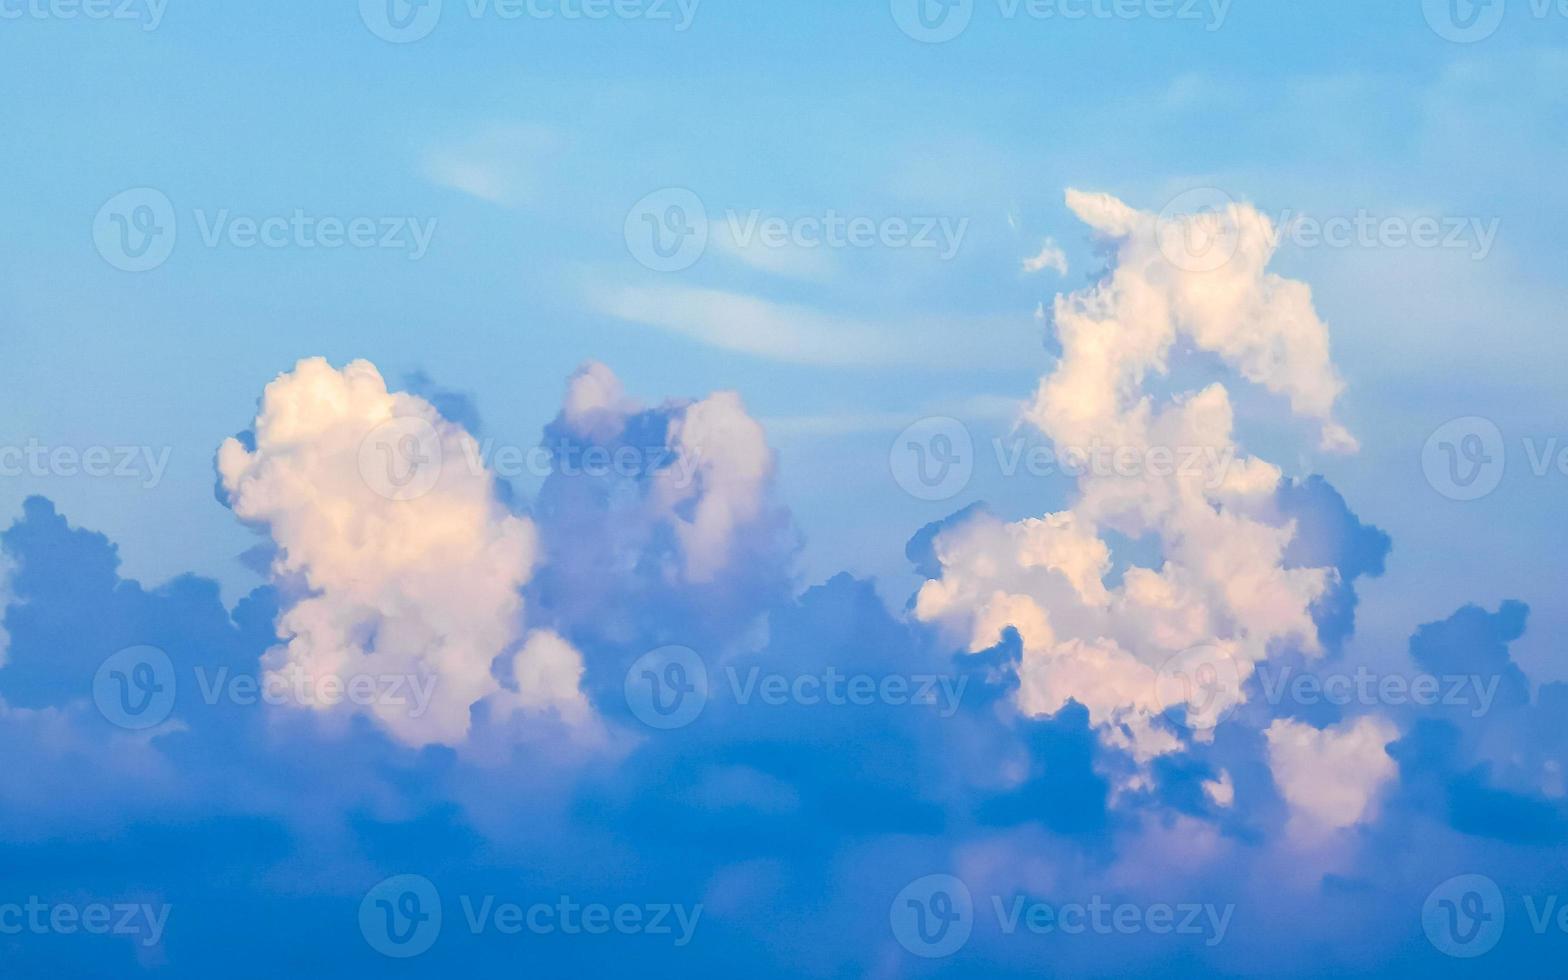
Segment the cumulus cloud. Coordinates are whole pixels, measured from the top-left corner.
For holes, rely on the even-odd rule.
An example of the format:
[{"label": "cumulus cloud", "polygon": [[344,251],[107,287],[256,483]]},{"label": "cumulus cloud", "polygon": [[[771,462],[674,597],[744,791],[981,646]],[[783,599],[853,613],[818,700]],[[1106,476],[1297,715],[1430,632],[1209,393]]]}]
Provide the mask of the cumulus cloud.
[{"label": "cumulus cloud", "polygon": [[[302,361],[266,387],[250,444],[227,439],[217,455],[221,481],[237,517],[265,529],[277,546],[272,575],[292,593],[276,624],[279,644],[264,657],[269,677],[300,692],[299,705],[323,711],[367,711],[390,735],[410,745],[456,744],[468,735],[471,707],[488,698],[532,708],[558,708],[567,717],[582,717],[585,705],[570,679],[581,673],[581,662],[558,638],[525,638],[521,592],[539,558],[535,526],[497,503],[491,474],[469,462],[481,458],[472,436],[415,394],[391,392],[372,363],[356,360],[340,370],[317,358]],[[378,698],[364,704],[333,697],[329,686],[366,676],[434,681],[434,695],[425,714]],[[504,690],[493,669],[499,657],[512,652],[520,690]]]},{"label": "cumulus cloud", "polygon": [[[1116,242],[1115,264],[1102,282],[1055,300],[1055,319],[1063,355],[1041,385],[1024,418],[1053,442],[1059,453],[1084,459],[1077,500],[1069,510],[1012,523],[979,513],[942,531],[933,544],[939,568],[916,596],[915,616],[940,626],[972,652],[990,648],[1010,626],[1022,640],[1018,704],[1029,714],[1052,714],[1072,699],[1084,705],[1107,740],[1145,760],[1180,749],[1184,742],[1159,717],[1171,708],[1205,716],[1204,732],[1244,699],[1243,687],[1257,663],[1284,647],[1314,655],[1322,651],[1313,607],[1339,579],[1332,565],[1304,566],[1290,550],[1297,526],[1279,507],[1280,469],[1241,452],[1229,392],[1222,383],[1157,399],[1152,390],[1179,341],[1217,354],[1247,379],[1286,395],[1293,409],[1321,425],[1325,442],[1343,447],[1350,441],[1330,415],[1341,385],[1327,359],[1327,330],[1312,310],[1306,286],[1266,273],[1268,238],[1242,234],[1235,257],[1217,269],[1188,269],[1170,260],[1157,242],[1159,219],[1106,196],[1069,192],[1068,203],[1094,230]],[[1119,585],[1106,585],[1115,565],[1106,532],[1158,542],[1162,559],[1157,567],[1124,566]],[[1254,230],[1263,217],[1239,205],[1235,225]]]},{"label": "cumulus cloud", "polygon": [[[1068,190],[1068,207],[1115,248],[1113,272],[1099,287],[1057,298],[1056,321],[1064,351],[1063,368],[1042,384],[1031,417],[1044,428],[1100,423],[1132,406],[1121,403],[1137,393],[1148,374],[1163,371],[1178,340],[1220,356],[1248,380],[1288,399],[1293,411],[1320,424],[1320,442],[1326,450],[1353,450],[1356,442],[1333,418],[1333,407],[1344,386],[1330,360],[1328,330],[1314,310],[1308,285],[1267,272],[1278,238],[1269,219],[1250,205],[1225,201],[1220,211],[1198,216],[1164,217],[1135,209],[1108,195]],[[1201,248],[1185,242],[1195,221],[1209,238]]]},{"label": "cumulus cloud", "polygon": [[1397,727],[1388,719],[1366,716],[1321,729],[1290,719],[1277,719],[1266,730],[1269,766],[1276,784],[1291,809],[1293,824],[1308,832],[1349,827],[1372,817],[1377,793],[1395,774],[1397,767],[1385,748],[1398,737]]},{"label": "cumulus cloud", "polygon": [[533,509],[549,561],[528,591],[551,624],[591,653],[588,690],[622,683],[613,673],[649,647],[672,642],[699,647],[709,639],[728,643],[755,625],[764,605],[790,594],[796,537],[788,514],[775,500],[776,461],[761,424],[751,417],[738,393],[721,391],[696,400],[672,399],[650,407],[627,395],[611,369],[596,362],[583,365],[569,380],[561,414],[546,428],[544,443],[554,462]]}]

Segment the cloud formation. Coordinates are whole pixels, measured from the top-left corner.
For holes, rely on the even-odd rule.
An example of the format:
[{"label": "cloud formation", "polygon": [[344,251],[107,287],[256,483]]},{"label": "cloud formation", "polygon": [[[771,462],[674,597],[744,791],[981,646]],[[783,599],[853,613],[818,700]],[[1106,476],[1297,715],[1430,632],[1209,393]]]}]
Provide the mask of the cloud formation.
[{"label": "cloud formation", "polygon": [[[1161,220],[1106,195],[1068,191],[1068,204],[1093,230],[1115,242],[1114,264],[1101,282],[1056,299],[1054,321],[1063,353],[1024,416],[1062,452],[1101,453],[1116,465],[1085,468],[1071,509],[1009,524],[982,513],[942,532],[933,543],[939,569],[920,590],[914,612],[975,652],[999,643],[1009,627],[1021,637],[1019,705],[1029,714],[1054,714],[1072,699],[1083,705],[1106,738],[1144,761],[1182,748],[1183,738],[1159,717],[1178,708],[1200,732],[1241,701],[1254,665],[1286,646],[1314,655],[1322,651],[1313,612],[1339,575],[1331,566],[1305,567],[1286,561],[1297,527],[1279,513],[1280,470],[1243,452],[1236,440],[1230,394],[1221,383],[1160,398],[1153,392],[1179,340],[1218,354],[1245,378],[1286,395],[1294,410],[1322,424],[1325,441],[1343,448],[1352,442],[1329,414],[1341,387],[1327,358],[1327,330],[1312,311],[1306,286],[1266,273],[1267,239],[1252,233],[1262,216],[1242,205],[1229,217],[1241,233],[1234,258],[1217,268],[1187,269],[1160,248]],[[1106,532],[1159,543],[1159,567],[1122,567],[1120,585],[1106,586],[1114,564]]]},{"label": "cloud formation", "polygon": [[[491,697],[580,719],[586,708],[573,682],[582,663],[558,637],[525,639],[521,592],[538,562],[537,533],[531,521],[510,513],[498,502],[491,474],[470,464],[480,456],[473,437],[414,394],[390,392],[374,365],[358,360],[339,370],[314,357],[267,385],[249,444],[232,438],[219,448],[218,470],[236,516],[266,532],[278,548],[271,571],[290,599],[276,624],[280,643],[265,658],[269,679],[305,679],[300,706],[327,712],[358,710],[320,698],[321,686],[360,677],[433,679],[436,694],[426,713],[417,717],[404,706],[374,702],[365,709],[396,738],[411,745],[456,744],[468,734],[472,706]],[[516,676],[531,689],[504,692],[493,668],[510,653]]]}]

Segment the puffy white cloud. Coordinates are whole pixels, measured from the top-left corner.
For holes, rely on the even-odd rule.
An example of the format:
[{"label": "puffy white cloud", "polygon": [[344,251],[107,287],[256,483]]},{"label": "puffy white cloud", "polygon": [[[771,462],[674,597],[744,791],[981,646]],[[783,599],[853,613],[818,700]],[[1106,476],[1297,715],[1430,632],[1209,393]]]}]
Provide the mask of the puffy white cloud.
[{"label": "puffy white cloud", "polygon": [[1385,749],[1398,735],[1397,727],[1388,719],[1365,716],[1323,729],[1292,719],[1277,719],[1266,730],[1269,763],[1276,785],[1291,808],[1293,825],[1306,833],[1348,827],[1372,816],[1378,790],[1395,775],[1396,765]]},{"label": "puffy white cloud", "polygon": [[[1165,216],[1139,211],[1109,196],[1068,190],[1067,204],[1082,220],[1115,244],[1114,270],[1099,287],[1057,298],[1056,319],[1064,351],[1061,368],[1042,386],[1031,418],[1051,435],[1068,436],[1069,423],[1103,422],[1127,409],[1149,372],[1161,371],[1178,339],[1220,356],[1248,380],[1287,397],[1294,411],[1320,423],[1323,449],[1352,450],[1356,442],[1331,416],[1343,384],[1330,363],[1328,329],[1315,313],[1308,285],[1266,272],[1279,237],[1268,218],[1249,205],[1224,200],[1213,214]],[[1207,221],[1200,230],[1213,239],[1200,249],[1180,239],[1193,233],[1194,222]]]},{"label": "puffy white cloud", "polygon": [[763,512],[765,494],[772,480],[774,461],[761,425],[750,417],[736,392],[719,392],[686,407],[671,420],[667,443],[683,465],[665,468],[654,475],[653,501],[674,526],[683,551],[685,577],[692,582],[708,582],[729,563],[735,531],[756,521]]},{"label": "puffy white cloud", "polygon": [[[1115,242],[1115,264],[1102,282],[1055,300],[1055,319],[1063,354],[1024,417],[1082,467],[1077,498],[1069,510],[1010,524],[982,514],[943,531],[934,544],[942,575],[920,588],[914,613],[974,652],[995,644],[1010,625],[1022,638],[1019,706],[1031,714],[1053,713],[1073,698],[1084,705],[1108,742],[1128,748],[1140,761],[1181,748],[1183,742],[1156,717],[1182,704],[1204,732],[1244,698],[1242,687],[1256,664],[1287,643],[1310,654],[1320,651],[1311,606],[1332,583],[1333,569],[1284,567],[1295,527],[1273,523],[1279,468],[1240,452],[1228,390],[1221,383],[1156,399],[1152,389],[1178,343],[1213,352],[1247,379],[1286,396],[1294,410],[1320,424],[1324,443],[1343,448],[1353,442],[1331,417],[1341,385],[1327,358],[1327,330],[1313,312],[1306,287],[1265,272],[1272,239],[1255,210],[1237,204],[1228,219],[1238,228],[1235,256],[1217,268],[1182,268],[1159,245],[1160,219],[1107,196],[1068,192],[1069,205],[1092,227]],[[1104,584],[1113,565],[1105,531],[1159,543],[1159,567],[1128,566],[1114,589]],[[1201,668],[1203,684],[1187,675]]]},{"label": "puffy white cloud", "polygon": [[636,411],[636,404],[626,396],[621,382],[611,369],[599,362],[586,362],[569,379],[562,409],[562,418],[569,431],[578,436],[600,442],[612,440],[621,434],[628,415]]},{"label": "puffy white cloud", "polygon": [[[389,391],[377,368],[361,359],[340,370],[314,357],[267,385],[254,427],[254,449],[230,438],[219,448],[219,471],[237,517],[266,529],[278,547],[272,572],[285,586],[286,604],[276,625],[281,643],[263,658],[270,682],[289,684],[298,705],[332,713],[368,712],[391,736],[413,746],[459,743],[469,732],[471,706],[492,697],[504,707],[555,708],[568,718],[582,718],[587,706],[572,680],[582,672],[581,659],[556,636],[525,638],[520,591],[538,561],[535,527],[499,505],[472,436],[418,396]],[[346,697],[322,686],[364,677],[434,680],[434,697],[423,714],[395,697]],[[518,690],[505,689],[492,669],[497,660],[511,651]]]}]

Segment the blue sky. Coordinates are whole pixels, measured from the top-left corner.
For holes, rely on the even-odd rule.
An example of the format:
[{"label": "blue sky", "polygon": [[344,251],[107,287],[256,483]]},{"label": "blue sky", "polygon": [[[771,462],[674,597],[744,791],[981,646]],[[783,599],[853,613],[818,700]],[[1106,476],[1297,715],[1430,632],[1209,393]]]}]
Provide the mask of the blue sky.
[{"label": "blue sky", "polygon": [[[1142,909],[1189,894],[1239,907],[1225,941],[1163,951],[1150,935],[1059,951],[1068,973],[1460,970],[1419,929],[1421,900],[1450,875],[1480,873],[1499,884],[1512,925],[1492,956],[1528,972],[1562,954],[1563,936],[1530,934],[1525,906],[1564,883],[1560,739],[1540,735],[1562,681],[1568,427],[1562,380],[1568,13],[1532,1],[1275,4],[975,0],[957,37],[929,44],[899,28],[904,4],[627,3],[594,20],[578,0],[437,3],[425,36],[388,41],[377,3],[127,4],[100,18],[48,0],[0,0],[0,139],[2,447],[130,452],[127,475],[89,476],[53,462],[0,475],[12,602],[0,692],[36,786],[0,795],[16,890],[79,903],[153,895],[173,906],[164,942],[143,950],[27,933],[0,949],[34,971],[52,963],[179,976],[211,971],[232,913],[288,931],[284,951],[247,941],[240,974],[493,967],[510,954],[494,934],[451,941],[460,893],[711,904],[686,957],[630,938],[549,946],[552,963],[594,969],[631,947],[659,975],[702,973],[745,956],[764,974],[921,976],[932,967],[1026,976],[1039,950],[984,926],[954,959],[928,962],[888,932],[887,902],[921,874],[958,873],[988,916],[990,891],[1063,901],[1119,892]],[[1061,444],[1064,416],[1032,405],[1043,377],[1073,378],[1057,297],[1128,303],[1144,282],[1094,292],[1141,258],[1067,200],[1068,189],[1105,193],[1152,217],[1199,189],[1285,227],[1268,271],[1308,286],[1344,391],[1331,401],[1359,452],[1321,451],[1318,413],[1294,409],[1227,345],[1198,340],[1136,380],[1157,405],[1220,381],[1235,412],[1234,447],[1280,469],[1276,518],[1297,520],[1301,544],[1268,573],[1324,567],[1353,600],[1355,631],[1326,652],[1299,636],[1243,660],[1526,679],[1524,701],[1471,718],[1378,705],[1322,714],[1259,700],[1177,752],[1118,742],[1080,676],[1068,704],[1027,665],[1044,650],[1021,619],[916,603],[926,582],[971,588],[940,546],[1051,513],[1095,514],[1073,478],[1002,470],[1000,452]],[[454,708],[461,737],[367,712],[224,708],[136,737],[105,724],[91,698],[94,671],[122,646],[166,649],[176,673],[217,662],[257,671],[321,653],[326,622],[393,673],[406,610],[470,658],[492,652]],[[488,466],[424,501],[494,499],[462,534],[491,544],[484,561],[449,558],[437,511],[386,510],[418,543],[360,568],[336,564],[328,473],[283,430],[294,400],[427,418],[449,461],[473,438]],[[668,738],[646,728],[621,689],[633,661],[671,643],[719,663],[954,674],[989,693],[937,724],[892,709],[712,713]],[[1272,723],[1287,716],[1319,761],[1386,729],[1362,816],[1303,850]],[[371,884],[405,872],[437,881],[448,921],[440,947],[408,963],[378,959],[351,918]],[[967,479],[928,500],[899,480],[907,427],[952,418],[972,441]],[[497,461],[544,442],[560,465],[590,446],[667,452],[619,489]],[[706,245],[683,269],[652,269],[636,232],[695,198],[706,218]],[[1495,431],[1507,461],[1492,492],[1466,501],[1441,479],[1442,446]],[[1281,912],[1323,923],[1285,944],[1249,905],[1276,868],[1314,863],[1334,870],[1279,899]],[[1127,534],[1104,521],[1114,590],[1132,567],[1160,568],[1193,529]],[[117,268],[114,241],[150,201],[173,249],[146,272]],[[1029,592],[1061,641],[1098,637],[1022,579],[984,587]],[[874,229],[868,242],[800,246],[836,217]],[[359,219],[377,245],[324,247],[322,224]],[[1423,665],[1411,639],[1427,623],[1459,651]],[[1360,220],[1393,228],[1327,244],[1310,231]],[[280,219],[278,245],[247,244],[245,221]],[[785,228],[783,247],[732,241],[764,226]],[[1444,851],[1442,863],[1390,851],[1402,839]],[[146,855],[72,880],[122,847]],[[374,393],[352,387],[359,358],[379,372]],[[79,757],[99,786],[48,770]],[[373,623],[345,612],[384,602],[401,610]],[[668,461],[698,467],[697,489],[670,479]],[[266,404],[262,391],[284,373],[301,382]],[[1423,220],[1443,232],[1430,247],[1408,241]],[[1204,795],[1224,770],[1235,805]],[[669,841],[647,832],[665,820],[690,831]],[[518,697],[512,720],[489,697]]]}]

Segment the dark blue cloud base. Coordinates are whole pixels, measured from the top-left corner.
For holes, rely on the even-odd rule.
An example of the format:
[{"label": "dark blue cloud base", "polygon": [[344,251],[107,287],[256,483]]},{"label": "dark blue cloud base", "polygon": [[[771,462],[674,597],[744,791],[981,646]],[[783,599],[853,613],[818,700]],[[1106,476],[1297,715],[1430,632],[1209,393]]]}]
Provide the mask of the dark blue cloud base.
[{"label": "dark blue cloud base", "polygon": [[[1011,630],[995,649],[962,656],[910,618],[889,611],[869,583],[844,574],[798,592],[788,571],[797,536],[782,508],[757,524],[736,573],[708,584],[671,586],[658,539],[628,563],[613,538],[616,486],[553,476],[530,506],[548,561],[528,588],[530,620],[558,630],[585,654],[584,690],[621,748],[597,752],[542,735],[465,751],[404,748],[363,719],[329,733],[308,713],[205,699],[196,683],[179,685],[169,727],[150,739],[112,725],[92,702],[94,676],[110,652],[142,644],[166,651],[178,677],[257,674],[281,599],[269,585],[226,607],[214,582],[184,576],[152,590],[120,576],[115,545],[34,497],[0,541],[13,566],[9,657],[0,673],[5,775],[0,781],[0,894],[42,903],[166,908],[162,931],[7,930],[0,938],[5,977],[702,976],[788,977],[1469,974],[1563,975],[1568,933],[1534,924],[1563,883],[1568,807],[1538,776],[1563,770],[1568,684],[1531,685],[1509,656],[1529,617],[1523,604],[1464,608],[1413,633],[1409,669],[1496,677],[1495,704],[1483,715],[1446,705],[1389,709],[1401,734],[1389,748],[1398,774],[1375,820],[1345,832],[1342,860],[1318,872],[1282,842],[1290,813],[1271,777],[1262,730],[1275,715],[1333,724],[1363,708],[1276,706],[1258,692],[1207,742],[1157,760],[1146,783],[1116,795],[1135,764],[1099,737],[1076,702],[1051,717],[1026,718],[1013,707],[1020,647]],[[628,667],[645,652],[671,643],[691,647],[731,672],[937,675],[964,686],[950,713],[916,705],[741,704],[715,697],[689,726],[654,732],[635,719],[623,691]],[[1354,624],[1357,578],[1381,574],[1390,539],[1360,522],[1330,484],[1315,478],[1281,487],[1276,506],[1303,529],[1291,565],[1336,568],[1339,579],[1313,610],[1330,658],[1340,657]],[[895,896],[924,877],[967,868],[1047,882],[1038,892],[972,879],[972,933],[940,959],[913,955],[898,933]],[[1137,906],[1233,907],[1221,940],[1212,931],[1003,929],[1007,912],[1017,904]],[[1458,874],[1482,874],[1498,885],[1508,926],[1481,961],[1446,956],[1422,922],[1432,889]],[[440,931],[417,957],[383,956],[375,916],[406,911],[407,889],[372,890],[395,875],[419,875],[436,889],[421,910],[441,909]],[[645,928],[504,930],[498,909],[562,901],[581,906],[634,906]],[[621,438],[628,446],[660,441],[667,418],[653,409],[632,418]],[[907,552],[916,570],[930,572],[935,525],[912,536]],[[1220,807],[1202,787],[1223,769],[1234,779],[1234,805]],[[472,403],[451,395],[442,410],[477,429]],[[1304,891],[1272,888],[1280,869],[1316,883]],[[684,938],[674,910],[702,910]],[[991,776],[1001,759],[1015,776],[1002,785]],[[573,439],[557,422],[544,444]],[[668,932],[650,928],[660,906]]]}]

